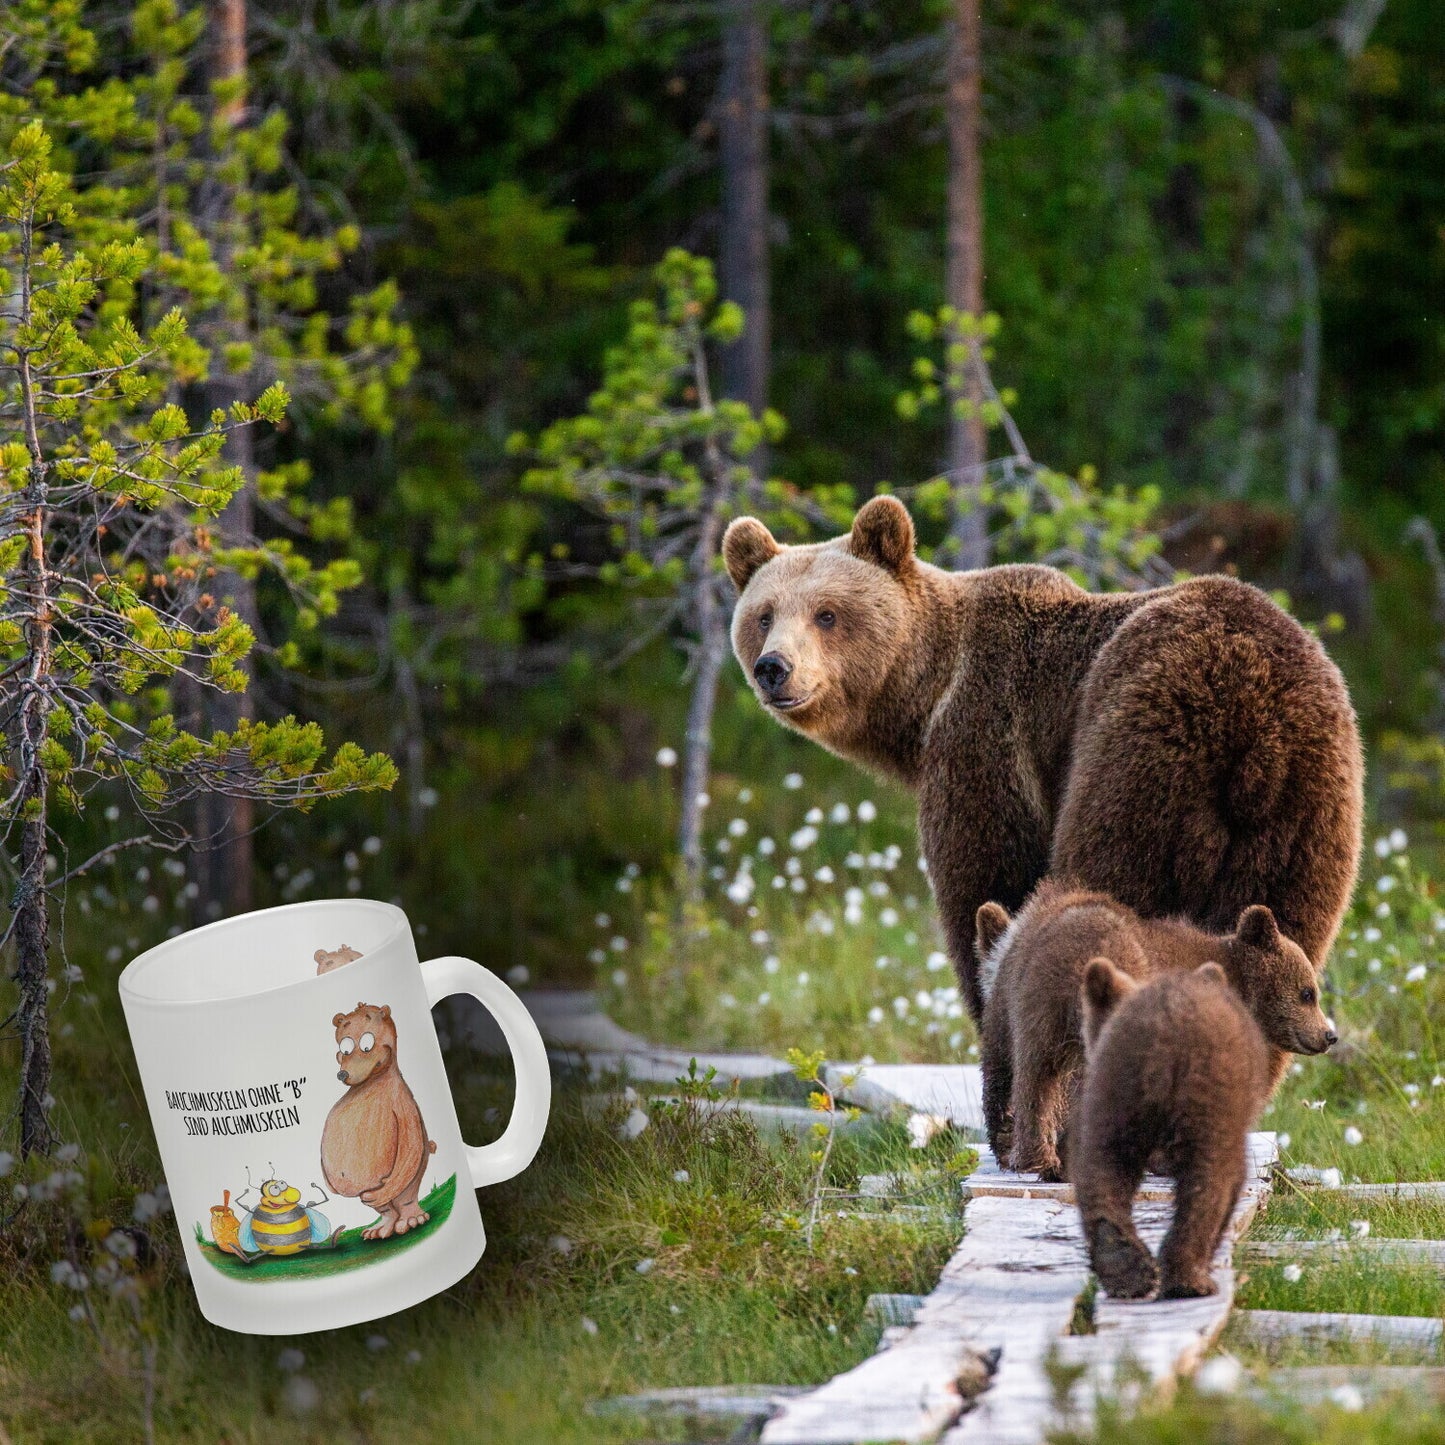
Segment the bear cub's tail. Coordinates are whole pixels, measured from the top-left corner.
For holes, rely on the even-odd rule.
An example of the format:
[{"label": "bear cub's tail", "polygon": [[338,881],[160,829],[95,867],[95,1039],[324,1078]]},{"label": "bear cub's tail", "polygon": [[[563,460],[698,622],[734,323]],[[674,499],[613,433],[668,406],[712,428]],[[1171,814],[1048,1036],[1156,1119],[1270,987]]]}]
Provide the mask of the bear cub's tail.
[{"label": "bear cub's tail", "polygon": [[427,1154],[434,1154],[437,1150],[437,1146],[436,1142],[432,1140],[427,1140]]}]

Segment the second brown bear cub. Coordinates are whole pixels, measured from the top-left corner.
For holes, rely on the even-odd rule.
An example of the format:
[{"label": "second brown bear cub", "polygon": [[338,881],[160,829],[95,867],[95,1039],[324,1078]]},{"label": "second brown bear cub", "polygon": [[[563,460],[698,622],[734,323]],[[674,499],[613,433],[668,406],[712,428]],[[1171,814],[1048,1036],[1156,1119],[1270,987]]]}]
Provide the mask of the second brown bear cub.
[{"label": "second brown bear cub", "polygon": [[[1247,1009],[1216,963],[1140,985],[1104,958],[1087,964],[1082,995],[1088,1065],[1071,1137],[1070,1168],[1091,1264],[1105,1292],[1116,1298],[1142,1298],[1158,1287],[1160,1299],[1213,1294],[1211,1260],[1244,1183],[1247,1133],[1272,1090],[1271,1051],[1253,1013]],[[1153,1156],[1176,1182],[1175,1213],[1156,1262],[1133,1226],[1133,1197]]]},{"label": "second brown bear cub", "polygon": [[1084,1057],[1080,989],[1089,960],[1103,956],[1135,981],[1192,970],[1209,961],[1218,963],[1275,1051],[1268,1063],[1270,1089],[1277,1080],[1286,1053],[1320,1053],[1336,1039],[1319,1007],[1317,974],[1302,950],[1280,932],[1270,909],[1257,905],[1242,910],[1234,934],[1213,935],[1178,919],[1145,919],[1105,894],[1076,890],[1046,879],[1012,921],[996,902],[978,909],[976,939],[985,1004],[982,1037],[985,1119],[990,1145],[1000,1162],[1050,1181],[1063,1177],[1060,1149]]}]

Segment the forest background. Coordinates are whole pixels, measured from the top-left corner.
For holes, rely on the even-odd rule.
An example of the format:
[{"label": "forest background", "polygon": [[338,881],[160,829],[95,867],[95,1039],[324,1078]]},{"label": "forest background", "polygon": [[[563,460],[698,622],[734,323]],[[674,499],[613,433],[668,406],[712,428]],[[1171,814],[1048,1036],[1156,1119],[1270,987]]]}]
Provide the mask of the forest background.
[{"label": "forest background", "polygon": [[[1173,568],[1229,571],[1283,592],[1347,670],[1375,760],[1373,804],[1426,847],[1440,789],[1438,658],[1445,605],[1435,528],[1445,523],[1445,40],[1430,0],[1057,4],[1057,0],[11,4],[5,54],[6,136],[45,101],[61,167],[83,194],[115,165],[118,128],[75,98],[118,93],[181,104],[248,135],[255,197],[283,198],[307,294],[271,298],[274,312],[365,314],[376,322],[328,387],[298,387],[286,422],[249,430],[238,462],[257,506],[335,592],[298,627],[294,577],[259,566],[240,585],[256,648],[246,708],[260,719],[295,714],[390,757],[399,783],[305,811],[180,811],[172,838],[214,838],[183,894],[186,924],[283,899],[355,889],[398,898],[431,940],[535,981],[585,983],[595,976],[598,910],[632,877],[669,878],[678,852],[680,770],[657,763],[685,750],[686,711],[706,649],[674,564],[628,534],[622,472],[578,486],[577,456],[598,442],[562,419],[597,414],[605,358],[657,291],[655,269],[675,247],[718,262],[724,312],[660,388],[696,425],[698,365],[749,411],[725,419],[733,486],[713,521],[757,501],[795,538],[838,531],[851,506],[882,487],[916,496],[928,547],[949,561],[1024,556],[1003,487],[974,520],[949,505],[982,476],[980,448],[1012,464],[1021,445],[1067,480],[1063,495],[1157,544]],[[751,704],[730,659],[719,669],[712,765],[719,775],[769,784],[816,754],[782,737]],[[1015,427],[991,403],[950,422],[946,384],[920,352],[942,302],[990,314],[988,355]],[[135,835],[123,787],[54,822],[68,858]],[[225,146],[190,146],[183,124],[171,182],[199,197],[197,242],[225,258],[203,182]],[[182,395],[193,416],[308,357],[305,328],[267,373],[248,359]],[[702,512],[681,468],[661,515]],[[673,301],[710,283],[673,257]],[[229,321],[271,341],[253,295]],[[614,353],[608,386],[644,386]],[[957,488],[914,491],[951,467]]]}]

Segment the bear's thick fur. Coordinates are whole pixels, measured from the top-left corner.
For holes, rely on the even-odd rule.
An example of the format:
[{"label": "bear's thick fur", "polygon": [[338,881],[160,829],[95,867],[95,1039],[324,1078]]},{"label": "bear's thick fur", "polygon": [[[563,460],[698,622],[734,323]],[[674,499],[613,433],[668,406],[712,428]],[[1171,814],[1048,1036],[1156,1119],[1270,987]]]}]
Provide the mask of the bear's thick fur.
[{"label": "bear's thick fur", "polygon": [[[1084,1034],[1088,1060],[1070,1144],[1070,1170],[1092,1266],[1106,1294],[1139,1299],[1158,1286],[1160,1298],[1192,1297],[1214,1293],[1209,1264],[1245,1181],[1246,1136],[1271,1091],[1270,1051],[1260,1027],[1216,963],[1140,985],[1104,958],[1089,962],[1083,984]],[[1132,1223],[1133,1198],[1151,1158],[1176,1181],[1174,1216],[1156,1264]]]},{"label": "bear's thick fur", "polygon": [[1233,934],[1215,935],[1179,919],[1146,920],[1105,894],[1070,889],[1046,878],[1014,919],[992,901],[978,909],[975,943],[985,1004],[982,1032],[983,1104],[990,1145],[999,1161],[1052,1182],[1063,1178],[1061,1151],[1084,1060],[1080,990],[1089,960],[1102,956],[1137,982],[1218,962],[1235,990],[1252,1009],[1271,1049],[1271,1083],[1277,1082],[1291,1053],[1315,1054],[1327,1050],[1337,1039],[1320,1007],[1317,981],[1311,962],[1300,947],[1280,933],[1270,909],[1255,904],[1241,912]]},{"label": "bear's thick fur", "polygon": [[418,1203],[422,1183],[436,1143],[429,1140],[418,1104],[400,1072],[396,1058],[397,1034],[390,1007],[359,1003],[351,1013],[334,1015],[339,1080],[347,1087],[326,1117],[321,1142],[321,1163],[327,1183],[338,1194],[357,1198],[378,1211],[379,1222],[363,1231],[364,1239],[384,1239],[420,1226],[431,1217]]},{"label": "bear's thick fur", "polygon": [[1253,902],[1271,907],[1281,927],[1321,969],[1354,885],[1362,829],[1362,760],[1355,718],[1342,678],[1316,639],[1261,592],[1229,577],[1205,577],[1151,592],[1093,595],[1046,566],[1010,565],[963,573],[944,572],[915,558],[912,520],[897,499],[879,496],[859,510],[848,535],[820,544],[782,547],[756,518],[736,519],[723,538],[724,561],[741,594],[732,627],[733,647],[759,698],[778,718],[826,747],[916,790],[923,848],[954,965],[975,1022],[983,1016],[973,941],[976,909],[990,899],[1016,910],[1045,873],[1109,894],[1148,917],[1179,916],[1222,932]]}]

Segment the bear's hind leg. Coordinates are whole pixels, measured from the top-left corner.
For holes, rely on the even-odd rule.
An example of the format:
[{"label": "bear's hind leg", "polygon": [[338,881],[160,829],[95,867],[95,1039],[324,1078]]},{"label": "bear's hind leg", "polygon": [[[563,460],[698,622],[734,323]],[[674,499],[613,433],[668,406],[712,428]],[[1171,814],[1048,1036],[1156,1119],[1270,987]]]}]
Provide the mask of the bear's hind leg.
[{"label": "bear's hind leg", "polygon": [[1004,1000],[998,999],[986,1013],[983,1025],[981,1059],[983,1075],[982,1103],[989,1146],[1000,1168],[1007,1167],[1012,1148],[1013,1136],[1009,1118],[1009,1106],[1013,1085],[1012,1043]]},{"label": "bear's hind leg", "polygon": [[1059,1137],[1067,1111],[1067,1090],[1056,1059],[1027,1059],[1015,1072],[1012,1099],[1013,1123],[1013,1145],[1011,1167],[1017,1172],[1035,1172],[1043,1182],[1059,1182],[1063,1176],[1058,1149]]},{"label": "bear's hind leg", "polygon": [[1075,1174],[1076,1192],[1091,1266],[1106,1294],[1112,1298],[1139,1299],[1151,1294],[1160,1280],[1158,1266],[1133,1225],[1132,1201],[1143,1172],[1121,1170],[1111,1161],[1097,1157],[1079,1161]]},{"label": "bear's hind leg", "polygon": [[1232,1213],[1244,1181],[1244,1158],[1224,1159],[1197,1156],[1177,1172],[1175,1215],[1160,1251],[1161,1279],[1160,1298],[1190,1298],[1206,1296],[1217,1292],[1210,1270],[1215,1250]]},{"label": "bear's hind leg", "polygon": [[430,1214],[421,1208],[418,1201],[429,1158],[424,1156],[415,1178],[398,1197],[394,1206],[397,1212],[396,1233],[403,1234],[428,1222]]}]

